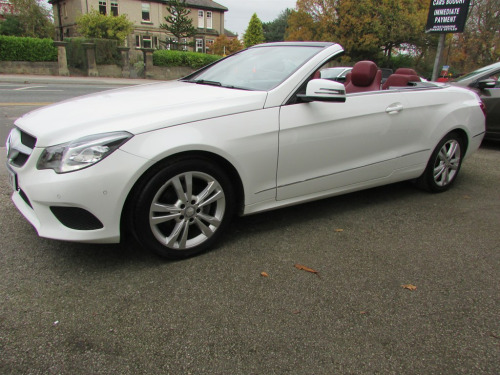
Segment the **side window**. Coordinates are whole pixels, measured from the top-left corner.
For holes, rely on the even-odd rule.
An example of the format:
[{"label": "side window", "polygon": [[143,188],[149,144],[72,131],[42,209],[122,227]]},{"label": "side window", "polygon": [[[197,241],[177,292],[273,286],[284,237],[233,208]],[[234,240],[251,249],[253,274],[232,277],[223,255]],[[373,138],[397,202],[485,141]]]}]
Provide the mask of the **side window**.
[{"label": "side window", "polygon": [[496,81],[495,89],[496,87],[496,89],[500,88],[500,71],[499,71],[490,75],[487,79],[492,79]]}]

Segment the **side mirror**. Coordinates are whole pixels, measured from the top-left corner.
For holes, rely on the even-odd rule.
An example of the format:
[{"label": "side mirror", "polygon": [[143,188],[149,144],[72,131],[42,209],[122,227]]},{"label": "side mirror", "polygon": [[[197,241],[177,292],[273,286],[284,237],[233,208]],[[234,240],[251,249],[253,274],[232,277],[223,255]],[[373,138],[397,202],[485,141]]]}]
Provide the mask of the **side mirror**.
[{"label": "side mirror", "polygon": [[346,95],[345,88],[343,84],[338,82],[325,79],[314,79],[309,81],[306,88],[306,94],[298,94],[297,96],[304,101],[309,102],[317,101],[332,102],[346,102]]},{"label": "side mirror", "polygon": [[496,81],[493,79],[487,79],[478,82],[478,87],[480,90],[489,89],[495,88],[496,84]]}]

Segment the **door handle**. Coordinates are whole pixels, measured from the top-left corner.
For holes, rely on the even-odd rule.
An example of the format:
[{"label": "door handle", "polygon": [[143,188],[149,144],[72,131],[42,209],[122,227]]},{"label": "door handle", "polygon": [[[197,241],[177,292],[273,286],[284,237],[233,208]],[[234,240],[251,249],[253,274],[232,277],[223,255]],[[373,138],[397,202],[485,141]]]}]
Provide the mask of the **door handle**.
[{"label": "door handle", "polygon": [[403,105],[400,103],[395,103],[390,105],[385,109],[386,113],[391,114],[395,114],[401,112],[403,109]]}]

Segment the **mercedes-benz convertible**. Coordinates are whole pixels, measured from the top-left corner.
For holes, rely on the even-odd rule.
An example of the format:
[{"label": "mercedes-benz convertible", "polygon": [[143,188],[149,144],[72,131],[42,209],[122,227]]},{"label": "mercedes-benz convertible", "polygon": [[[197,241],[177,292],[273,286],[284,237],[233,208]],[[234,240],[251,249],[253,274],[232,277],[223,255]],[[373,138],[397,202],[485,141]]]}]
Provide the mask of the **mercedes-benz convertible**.
[{"label": "mercedes-benz convertible", "polygon": [[457,178],[463,160],[479,147],[485,132],[484,107],[476,94],[466,89],[424,82],[410,74],[394,74],[381,86],[381,73],[374,62],[362,61],[355,64],[344,84],[320,78],[320,72],[344,51],[335,43],[285,42],[258,45],[227,57],[180,80],[154,83],[108,91],[68,100],[33,111],[18,119],[7,141],[7,166],[13,191],[12,201],[42,237],[78,242],[115,243],[131,232],[143,246],[165,257],[184,258],[197,254],[213,246],[227,228],[233,215],[246,215],[409,179],[433,193],[447,190]]}]

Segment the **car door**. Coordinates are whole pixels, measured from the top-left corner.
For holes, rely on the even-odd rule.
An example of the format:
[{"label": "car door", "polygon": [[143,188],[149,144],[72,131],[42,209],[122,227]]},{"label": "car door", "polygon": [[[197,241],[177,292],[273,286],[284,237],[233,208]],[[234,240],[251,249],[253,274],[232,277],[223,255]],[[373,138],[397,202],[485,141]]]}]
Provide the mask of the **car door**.
[{"label": "car door", "polygon": [[337,189],[343,190],[356,185],[367,185],[391,175],[394,170],[397,158],[401,153],[401,145],[409,142],[404,126],[405,122],[404,99],[402,93],[387,91],[372,92],[348,95],[345,103],[317,102],[290,104],[282,107],[280,113],[280,127],[277,181],[278,188],[277,199],[281,200],[321,193]]},{"label": "car door", "polygon": [[480,80],[492,79],[496,80],[496,84],[494,88],[487,88],[481,89],[477,88],[478,83],[475,84],[475,89],[478,94],[485,105],[487,113],[486,120],[487,136],[493,138],[500,139],[500,70],[490,74],[486,77],[481,78]]}]

